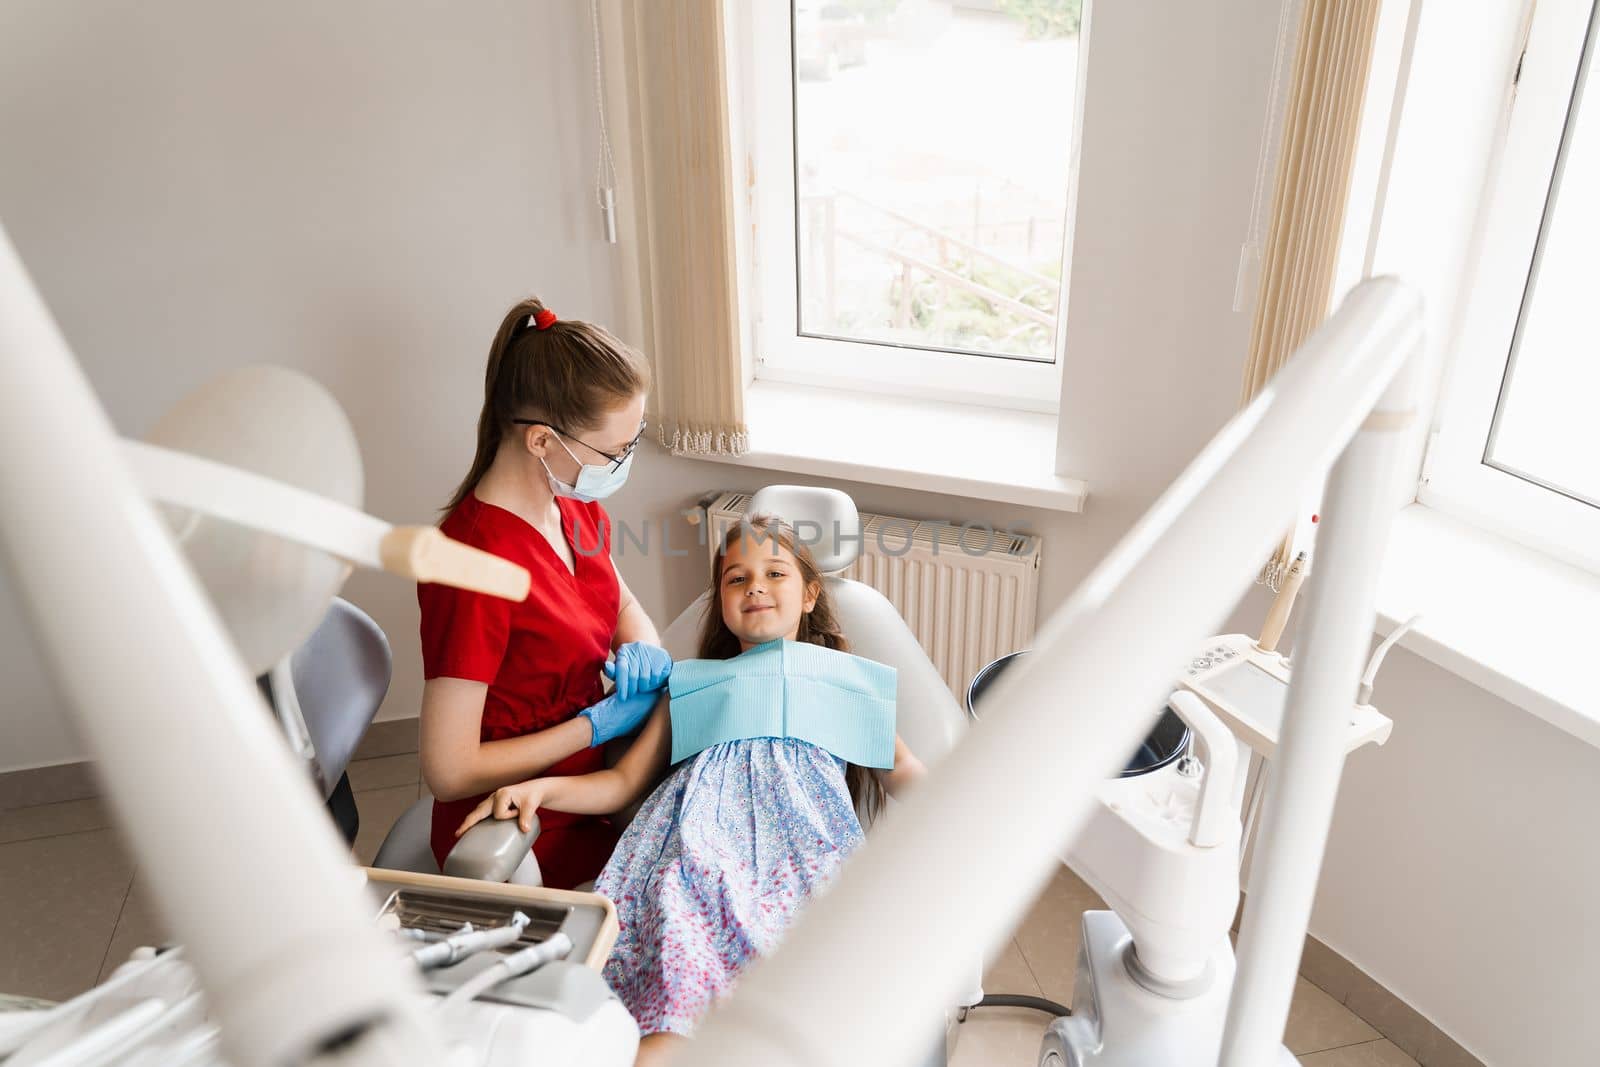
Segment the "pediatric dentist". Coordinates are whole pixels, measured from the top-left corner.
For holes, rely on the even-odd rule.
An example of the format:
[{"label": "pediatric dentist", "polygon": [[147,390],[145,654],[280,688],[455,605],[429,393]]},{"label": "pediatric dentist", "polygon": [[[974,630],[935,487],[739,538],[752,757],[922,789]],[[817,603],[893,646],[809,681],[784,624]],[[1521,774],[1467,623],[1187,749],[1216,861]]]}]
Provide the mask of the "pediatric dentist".
[{"label": "pediatric dentist", "polygon": [[[424,781],[435,797],[430,845],[441,868],[462,819],[493,790],[536,776],[586,774],[603,768],[602,744],[637,728],[654,705],[672,667],[654,626],[614,568],[609,554],[610,522],[599,501],[623,485],[643,429],[650,370],[640,354],[594,323],[564,320],[531,297],[512,308],[501,323],[489,353],[476,453],[471,469],[447,505],[443,533],[523,565],[531,575],[530,593],[521,604],[431,583],[418,586],[425,685],[421,717],[421,764]],[[533,848],[547,886],[568,889],[595,878],[608,858],[618,835],[606,818],[540,810],[541,834]],[[602,671],[616,682],[612,695],[603,693]]]}]

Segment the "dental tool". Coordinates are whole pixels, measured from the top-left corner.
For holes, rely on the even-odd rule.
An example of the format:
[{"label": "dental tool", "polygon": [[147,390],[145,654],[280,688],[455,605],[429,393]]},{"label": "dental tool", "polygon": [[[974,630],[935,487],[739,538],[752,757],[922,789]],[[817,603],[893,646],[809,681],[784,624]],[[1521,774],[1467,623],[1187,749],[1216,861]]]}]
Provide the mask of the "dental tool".
[{"label": "dental tool", "polygon": [[1307,573],[1307,553],[1300,552],[1289,568],[1264,622],[1262,632],[1256,643],[1256,648],[1265,653],[1274,652],[1281,637]]},{"label": "dental tool", "polygon": [[472,923],[468,922],[452,933],[443,932],[411,927],[398,928],[396,931],[399,936],[405,939],[428,943],[441,942],[456,935],[468,933],[475,929]]},{"label": "dental tool", "polygon": [[533,971],[546,964],[566,957],[573,950],[573,942],[563,933],[558,932],[545,941],[508,956],[475,975],[445,997],[440,1003],[441,1010],[471,1001],[499,984]]},{"label": "dental tool", "polygon": [[515,943],[532,920],[521,910],[515,912],[507,925],[483,930],[468,930],[413,950],[412,957],[421,969],[426,970],[452,965],[480,952],[497,949]]}]

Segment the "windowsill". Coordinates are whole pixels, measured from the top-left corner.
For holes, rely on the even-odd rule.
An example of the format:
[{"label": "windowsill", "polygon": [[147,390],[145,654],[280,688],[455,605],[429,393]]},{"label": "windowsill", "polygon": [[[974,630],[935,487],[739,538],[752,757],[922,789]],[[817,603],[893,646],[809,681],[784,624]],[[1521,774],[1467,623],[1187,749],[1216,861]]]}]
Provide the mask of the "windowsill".
[{"label": "windowsill", "polygon": [[1594,641],[1600,629],[1600,577],[1519,546],[1421,504],[1405,508],[1395,521],[1378,594],[1379,632],[1385,634],[1419,611],[1425,617],[1399,643],[1415,653],[1590,744],[1600,747],[1600,690],[1593,678]]},{"label": "windowsill", "polygon": [[693,457],[746,466],[869,483],[1065,512],[1081,512],[1088,492],[1084,481],[1055,474],[1056,419],[1050,415],[759,381],[746,390],[746,420],[751,429],[751,449],[743,455]]}]

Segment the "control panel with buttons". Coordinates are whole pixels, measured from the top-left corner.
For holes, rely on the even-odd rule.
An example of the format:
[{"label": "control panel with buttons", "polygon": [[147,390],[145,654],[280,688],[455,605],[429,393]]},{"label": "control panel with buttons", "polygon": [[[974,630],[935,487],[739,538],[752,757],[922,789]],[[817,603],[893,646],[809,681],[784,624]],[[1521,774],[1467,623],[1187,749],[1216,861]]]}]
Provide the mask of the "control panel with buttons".
[{"label": "control panel with buttons", "polygon": [[[1289,661],[1276,652],[1262,652],[1251,635],[1231,634],[1212,638],[1184,667],[1178,683],[1198,695],[1230,728],[1256,752],[1269,760],[1275,754],[1290,687],[1291,671]],[[1391,721],[1371,707],[1352,703],[1346,753],[1367,744],[1386,742],[1392,727]]]}]

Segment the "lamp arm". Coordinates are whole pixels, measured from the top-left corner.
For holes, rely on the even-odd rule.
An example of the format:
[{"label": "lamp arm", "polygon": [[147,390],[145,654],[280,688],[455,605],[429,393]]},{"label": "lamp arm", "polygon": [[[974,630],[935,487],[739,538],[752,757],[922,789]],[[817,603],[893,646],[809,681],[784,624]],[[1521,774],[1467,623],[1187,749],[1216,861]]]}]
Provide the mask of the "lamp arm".
[{"label": "lamp arm", "polygon": [[531,579],[525,569],[509,561],[453,540],[432,526],[394,526],[359,510],[283,482],[208,459],[141,441],[122,439],[122,455],[145,494],[163,502],[256,529],[296,543],[319,549],[359,566],[386,571],[421,582],[437,582],[521,602],[527,595]]}]

